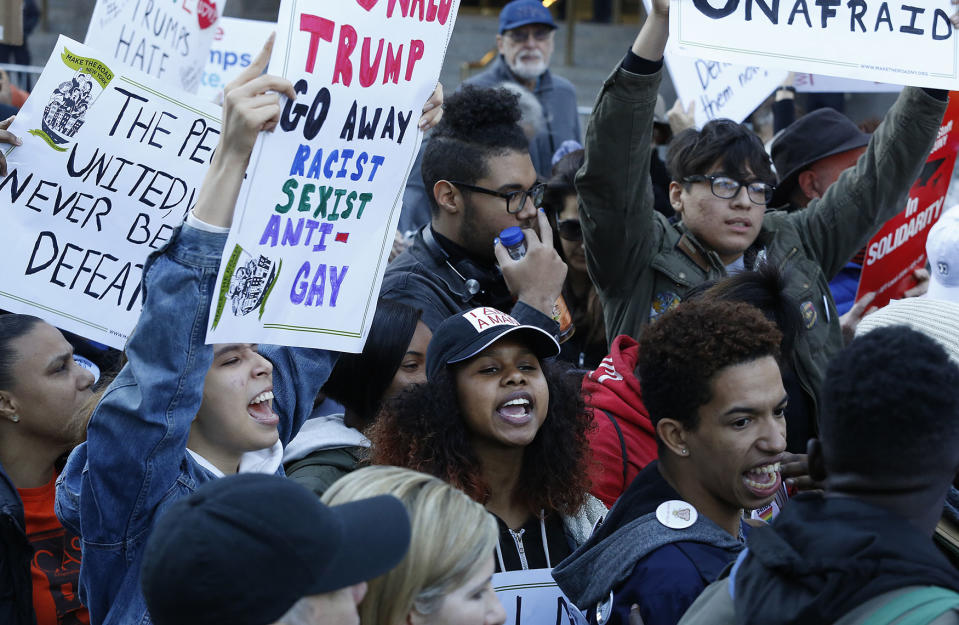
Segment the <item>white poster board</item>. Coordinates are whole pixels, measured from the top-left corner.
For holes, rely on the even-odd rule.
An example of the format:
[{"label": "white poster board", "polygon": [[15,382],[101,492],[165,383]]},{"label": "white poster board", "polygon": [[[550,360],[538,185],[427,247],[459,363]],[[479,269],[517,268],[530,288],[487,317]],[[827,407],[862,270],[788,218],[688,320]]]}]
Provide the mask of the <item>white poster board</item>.
[{"label": "white poster board", "polygon": [[808,73],[795,74],[794,83],[797,92],[838,93],[896,93],[902,90],[902,86],[893,84],[844,78]]},{"label": "white poster board", "polygon": [[99,52],[61,35],[47,65],[10,130],[24,142],[20,147],[5,146],[9,173],[0,179],[0,204],[4,226],[0,231],[0,250],[6,269],[0,292],[0,308],[40,316],[56,326],[120,349],[139,316],[142,299],[141,268],[148,254],[162,246],[193,205],[219,137],[220,108],[183,94],[172,96],[156,80],[104,59]]},{"label": "white poster board", "polygon": [[670,45],[672,50],[691,56],[703,56],[725,62],[750,64],[864,80],[947,89],[959,89],[959,38],[955,35],[949,17],[954,10],[949,0],[930,0],[908,3],[865,0],[670,0]]},{"label": "white poster board", "polygon": [[212,101],[217,99],[225,86],[231,82],[254,60],[269,36],[277,27],[276,23],[236,18],[222,17],[215,28],[213,41],[197,92],[198,97]]},{"label": "white poster board", "polygon": [[371,323],[400,212],[404,187],[422,138],[417,124],[422,108],[437,83],[459,4],[458,0],[435,0],[409,3],[372,0],[313,1],[283,0],[280,6],[277,37],[269,70],[291,80],[298,95],[294,101],[283,98],[280,124],[274,132],[261,134],[254,149],[248,178],[240,197],[221,266],[207,337],[208,342],[252,342],[315,347],[354,352],[361,351]]},{"label": "white poster board", "polygon": [[506,623],[510,625],[587,625],[587,621],[583,614],[565,595],[552,578],[550,569],[532,569],[497,573],[493,575],[492,585],[506,612]]},{"label": "white poster board", "polygon": [[[678,97],[684,108],[688,108],[691,101],[695,103],[695,128],[701,128],[708,121],[725,117],[741,123],[786,79],[788,72],[780,69],[770,69],[752,65],[736,65],[678,53],[666,50],[665,62]],[[645,10],[650,11],[650,0],[644,0]]]},{"label": "white poster board", "polygon": [[97,0],[84,42],[106,56],[104,61],[128,66],[164,82],[168,91],[171,86],[190,93],[197,92],[219,19],[227,0]]}]

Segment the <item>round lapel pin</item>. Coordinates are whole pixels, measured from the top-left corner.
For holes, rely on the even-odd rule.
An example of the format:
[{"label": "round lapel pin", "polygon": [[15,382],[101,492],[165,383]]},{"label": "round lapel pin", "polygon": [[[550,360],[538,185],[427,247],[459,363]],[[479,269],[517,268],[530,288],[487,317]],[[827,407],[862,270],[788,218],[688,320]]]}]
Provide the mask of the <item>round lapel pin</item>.
[{"label": "round lapel pin", "polygon": [[658,521],[663,525],[669,528],[678,530],[685,529],[693,525],[696,521],[698,517],[698,513],[692,505],[684,501],[678,500],[669,500],[661,504],[657,507],[656,514]]}]

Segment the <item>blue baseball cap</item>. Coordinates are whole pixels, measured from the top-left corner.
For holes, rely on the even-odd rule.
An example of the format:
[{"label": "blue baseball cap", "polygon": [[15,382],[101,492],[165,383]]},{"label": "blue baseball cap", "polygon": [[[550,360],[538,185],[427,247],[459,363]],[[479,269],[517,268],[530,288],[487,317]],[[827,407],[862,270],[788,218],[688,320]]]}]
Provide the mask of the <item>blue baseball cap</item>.
[{"label": "blue baseball cap", "polygon": [[499,16],[499,33],[502,34],[506,31],[532,24],[540,24],[548,26],[553,29],[557,28],[549,9],[543,6],[539,0],[513,0],[505,5]]}]

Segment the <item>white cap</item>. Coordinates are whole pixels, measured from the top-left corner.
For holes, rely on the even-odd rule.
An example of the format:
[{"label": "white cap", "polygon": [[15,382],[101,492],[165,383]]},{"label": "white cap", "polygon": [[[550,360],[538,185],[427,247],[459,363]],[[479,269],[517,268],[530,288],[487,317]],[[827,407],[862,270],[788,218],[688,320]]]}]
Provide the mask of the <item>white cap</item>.
[{"label": "white cap", "polygon": [[856,338],[876,329],[896,325],[905,325],[937,341],[946,351],[954,362],[959,363],[959,303],[925,298],[908,298],[892,301],[885,307],[864,317],[856,327]]},{"label": "white cap", "polygon": [[926,244],[926,252],[931,268],[931,277],[928,292],[925,297],[931,299],[959,302],[959,207],[954,207],[947,210],[930,229]]}]

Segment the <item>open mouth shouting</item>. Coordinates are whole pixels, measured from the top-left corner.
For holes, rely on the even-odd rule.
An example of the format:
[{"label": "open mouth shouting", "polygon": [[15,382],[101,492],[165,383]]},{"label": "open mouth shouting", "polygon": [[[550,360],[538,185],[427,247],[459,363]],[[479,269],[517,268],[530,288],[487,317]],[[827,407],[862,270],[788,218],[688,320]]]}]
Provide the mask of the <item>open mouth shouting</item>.
[{"label": "open mouth shouting", "polygon": [[534,403],[531,394],[524,392],[517,392],[508,396],[505,401],[496,407],[496,413],[500,418],[508,423],[515,425],[523,425],[531,421],[533,414]]},{"label": "open mouth shouting", "polygon": [[752,494],[758,498],[765,498],[774,495],[781,483],[781,464],[779,461],[757,466],[743,472],[742,477],[743,483]]},{"label": "open mouth shouting", "polygon": [[256,395],[249,403],[247,407],[247,411],[250,417],[258,423],[267,426],[277,426],[279,419],[272,409],[272,402],[274,395],[271,388]]}]

